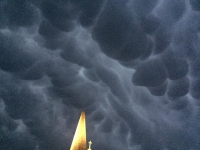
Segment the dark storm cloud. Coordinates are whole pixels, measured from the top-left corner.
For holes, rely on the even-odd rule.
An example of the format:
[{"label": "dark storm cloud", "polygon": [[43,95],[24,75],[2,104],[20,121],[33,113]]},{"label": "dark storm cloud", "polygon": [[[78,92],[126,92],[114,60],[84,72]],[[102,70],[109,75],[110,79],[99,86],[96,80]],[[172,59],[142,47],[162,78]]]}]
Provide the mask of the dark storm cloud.
[{"label": "dark storm cloud", "polygon": [[5,113],[1,113],[0,117],[1,119],[0,125],[1,127],[6,126],[9,131],[12,131],[16,129],[18,125],[13,119],[6,114]]},{"label": "dark storm cloud", "polygon": [[91,68],[92,66],[92,62],[90,62],[90,54],[85,51],[85,54],[82,54],[82,53],[84,50],[85,49],[78,46],[76,45],[79,44],[75,41],[71,40],[69,42],[61,53],[61,57],[64,59],[73,63],[75,63],[86,68]]},{"label": "dark storm cloud", "polygon": [[[7,131],[3,131],[2,133],[1,131],[1,136],[0,136],[2,140],[1,139],[1,144],[0,148],[2,149],[13,150],[24,149],[31,150],[35,148],[36,141],[35,143],[33,138],[29,135],[22,134],[18,133],[14,133]],[[17,142],[16,140],[17,138]]]},{"label": "dark storm cloud", "polygon": [[132,81],[135,85],[151,87],[158,86],[163,83],[166,79],[167,77],[167,73],[164,65],[161,60],[157,59],[153,60],[152,60],[145,62],[137,67],[136,71],[133,75]]},{"label": "dark storm cloud", "polygon": [[99,13],[104,2],[104,0],[94,0],[96,1],[90,0],[82,1],[76,0],[72,0],[73,3],[77,4],[79,9],[81,10],[81,15],[80,13],[79,20],[80,24],[84,26],[85,27],[92,25],[95,21],[96,18]]},{"label": "dark storm cloud", "polygon": [[[0,133],[0,148],[3,149],[13,150],[22,149],[34,149],[37,144],[37,142],[34,138],[34,136],[29,134],[29,132],[27,132],[26,128],[21,120],[21,119],[25,118],[29,115],[32,108],[33,107],[34,109],[35,102],[33,103],[34,98],[29,98],[27,94],[28,90],[23,89],[24,93],[20,92],[19,89],[21,84],[9,75],[9,74],[1,72],[1,86],[0,113],[0,128],[1,126]],[[20,96],[24,98],[20,99]],[[18,87],[17,85],[18,82]]]},{"label": "dark storm cloud", "polygon": [[20,78],[24,79],[25,80],[36,80],[40,79],[45,75],[45,71],[48,66],[48,62],[46,61],[40,61],[38,62],[37,62],[34,64],[29,68],[25,70],[17,72],[16,75]]},{"label": "dark storm cloud", "polygon": [[157,17],[154,15],[150,14],[146,16],[147,17],[142,18],[141,26],[142,26],[147,34],[153,34],[159,26],[160,23],[158,17]]},{"label": "dark storm cloud", "polygon": [[170,42],[170,32],[171,30],[168,26],[162,25],[156,30],[155,37],[155,46],[154,51],[157,55],[158,54],[162,52],[166,49]]},{"label": "dark storm cloud", "polygon": [[155,150],[178,149],[185,150],[192,149],[196,150],[200,149],[200,111],[199,107],[200,91],[200,69],[199,65],[200,51],[199,21],[200,22],[199,4],[198,0],[154,0],[150,1],[142,0],[111,0],[107,1],[101,0],[88,0],[84,1],[76,0],[60,0],[56,1],[42,0],[16,0],[0,0],[0,112],[0,150],[16,150],[20,149],[35,150],[64,150],[69,149],[81,111],[86,111],[87,125],[87,139],[93,142],[92,149],[100,150],[104,149],[109,150],[123,149],[134,150]]},{"label": "dark storm cloud", "polygon": [[41,8],[41,10],[45,18],[47,18],[54,26],[60,30],[65,31],[69,31],[73,29],[74,25],[72,21],[74,13],[73,10],[74,10],[72,5],[71,7],[73,8],[67,7],[67,2],[62,1],[62,2],[59,3],[51,1],[42,1],[40,6]]},{"label": "dark storm cloud", "polygon": [[95,71],[90,69],[86,69],[85,71],[84,69],[84,74],[88,79],[92,81],[97,82],[99,81],[99,77],[98,77],[96,72]]},{"label": "dark storm cloud", "polygon": [[[101,66],[99,66],[96,71],[99,77],[110,89],[113,94],[118,97],[121,101],[126,102],[127,102],[128,98],[126,94],[125,90],[121,85],[120,80],[116,73],[111,70],[109,70]],[[112,79],[112,80],[109,79],[113,78]]]},{"label": "dark storm cloud", "polygon": [[200,77],[200,59],[195,60],[197,61],[192,61],[190,65],[190,72],[191,76],[195,77],[196,78]]},{"label": "dark storm cloud", "polygon": [[186,59],[179,58],[175,58],[177,57],[172,53],[170,49],[162,56],[163,63],[164,61],[165,66],[167,69],[168,74],[168,78],[172,80],[176,80],[181,78],[185,76],[188,72],[188,69],[189,67]]},{"label": "dark storm cloud", "polygon": [[168,83],[166,80],[164,83],[158,86],[150,87],[148,87],[149,92],[150,91],[152,95],[159,96],[163,96],[166,92],[167,87]]},{"label": "dark storm cloud", "polygon": [[185,11],[186,7],[185,3],[187,2],[180,0],[166,0],[164,1],[160,1],[158,5],[156,6],[155,10],[154,10],[156,14],[157,14],[159,18],[162,22],[164,24],[170,25],[171,24],[176,22],[177,21],[178,21]]},{"label": "dark storm cloud", "polygon": [[123,1],[107,1],[106,5],[103,11],[99,17],[98,21],[93,31],[93,36],[94,38],[99,44],[104,53],[113,58],[116,59],[123,61],[129,61],[129,60],[137,58],[141,56],[147,48],[148,42],[147,38],[143,30],[138,24],[137,16],[136,16],[126,9],[126,7]]},{"label": "dark storm cloud", "polygon": [[183,96],[187,94],[189,90],[189,79],[186,77],[173,81],[171,81],[168,88],[169,88],[167,94],[171,97],[179,97]]},{"label": "dark storm cloud", "polygon": [[183,16],[177,23],[175,26],[174,34],[172,40],[172,49],[175,55],[184,58],[188,58],[192,60],[197,59],[199,54],[198,47],[199,36],[198,33],[200,28],[199,25],[200,18],[200,14],[195,12],[191,10],[188,14]]},{"label": "dark storm cloud", "polygon": [[192,96],[195,98],[199,99],[200,97],[200,80],[193,80],[191,84],[191,91],[190,91]]},{"label": "dark storm cloud", "polygon": [[197,11],[200,11],[200,2],[197,0],[190,0],[190,4],[191,4],[193,9]]},{"label": "dark storm cloud", "polygon": [[11,28],[17,26],[19,26],[28,27],[32,25],[38,20],[38,16],[37,12],[35,8],[31,3],[30,1],[22,0],[14,1],[16,0],[9,0],[7,1],[1,0],[1,21],[0,21],[2,25],[6,27],[6,25],[10,26]]},{"label": "dark storm cloud", "polygon": [[48,39],[54,39],[59,37],[61,33],[61,31],[54,27],[51,23],[46,20],[45,20],[41,22],[40,27],[38,31],[39,34],[44,37]]},{"label": "dark storm cloud", "polygon": [[129,8],[132,8],[133,7],[137,14],[139,14],[141,16],[145,16],[149,14],[155,7],[158,3],[160,1],[156,0],[149,1],[143,0],[133,0],[135,1],[130,1],[129,4],[131,7]]},{"label": "dark storm cloud", "polygon": [[171,102],[170,107],[175,110],[179,110],[184,109],[188,104],[189,106],[188,98],[185,96],[181,97],[178,97],[180,98],[174,97],[175,98],[170,98],[171,101],[170,104]]},{"label": "dark storm cloud", "polygon": [[5,35],[6,33],[0,35],[0,42],[1,40],[0,47],[1,45],[0,52],[1,50],[0,59],[0,66],[3,70],[12,72],[19,71],[25,69],[29,67],[33,64],[34,60],[34,58],[32,57],[26,52],[25,51],[21,45],[26,41],[19,36],[13,36],[12,34],[10,35]]},{"label": "dark storm cloud", "polygon": [[[16,78],[5,73],[1,73],[1,97],[4,101],[6,107],[5,108],[6,112],[13,118],[16,119],[20,119],[27,118],[29,115],[34,109],[38,101],[37,100],[37,96],[32,93],[27,85],[22,82]],[[29,97],[30,96],[32,97]]]}]

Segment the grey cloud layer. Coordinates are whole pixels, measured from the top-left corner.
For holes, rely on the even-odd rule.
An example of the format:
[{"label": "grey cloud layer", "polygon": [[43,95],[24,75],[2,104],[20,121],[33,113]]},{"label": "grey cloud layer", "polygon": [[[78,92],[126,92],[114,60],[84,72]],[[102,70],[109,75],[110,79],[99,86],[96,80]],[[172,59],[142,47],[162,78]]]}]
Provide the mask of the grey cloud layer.
[{"label": "grey cloud layer", "polygon": [[87,116],[87,137],[93,141],[92,149],[101,150],[116,150],[120,149],[137,150],[155,150],[178,149],[185,150],[192,149],[196,150],[200,149],[200,102],[200,60],[200,4],[198,0],[154,0],[150,1],[142,0],[89,0],[85,1],[77,0],[60,0],[56,1],[42,0],[0,0],[1,13],[0,18],[0,149],[5,150],[64,150],[69,149],[80,113],[84,110]]}]

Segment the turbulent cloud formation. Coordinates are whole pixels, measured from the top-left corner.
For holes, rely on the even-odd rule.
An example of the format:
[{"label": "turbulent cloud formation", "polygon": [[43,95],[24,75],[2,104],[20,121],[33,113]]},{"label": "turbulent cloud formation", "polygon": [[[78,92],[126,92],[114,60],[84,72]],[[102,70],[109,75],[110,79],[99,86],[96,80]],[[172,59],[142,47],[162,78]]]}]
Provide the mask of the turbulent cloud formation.
[{"label": "turbulent cloud formation", "polygon": [[83,0],[60,0],[56,1],[50,0],[0,0],[1,13],[0,18],[0,150],[69,150],[80,112],[85,110],[87,118],[87,139],[93,141],[92,150],[117,150],[121,149],[134,150],[200,150],[200,144],[200,21],[200,0],[194,0]]}]

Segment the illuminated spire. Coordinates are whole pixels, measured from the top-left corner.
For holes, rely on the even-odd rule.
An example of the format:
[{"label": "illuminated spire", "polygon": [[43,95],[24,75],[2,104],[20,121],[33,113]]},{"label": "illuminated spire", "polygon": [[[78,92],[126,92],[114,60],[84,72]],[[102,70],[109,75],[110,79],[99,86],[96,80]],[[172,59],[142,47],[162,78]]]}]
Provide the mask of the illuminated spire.
[{"label": "illuminated spire", "polygon": [[85,112],[82,112],[77,126],[76,130],[71,146],[70,150],[86,150],[86,125],[85,116]]}]

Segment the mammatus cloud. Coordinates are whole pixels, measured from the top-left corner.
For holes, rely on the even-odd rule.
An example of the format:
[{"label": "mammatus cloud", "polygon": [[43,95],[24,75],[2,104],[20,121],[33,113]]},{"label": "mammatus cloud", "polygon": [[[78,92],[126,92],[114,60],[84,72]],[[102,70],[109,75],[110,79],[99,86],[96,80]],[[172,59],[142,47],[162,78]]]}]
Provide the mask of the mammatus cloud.
[{"label": "mammatus cloud", "polygon": [[0,0],[1,13],[0,18],[0,150],[16,150],[20,149],[33,150],[65,150],[69,149],[81,110],[86,111],[87,121],[87,139],[93,141],[93,150],[116,150],[120,149],[137,150],[196,150],[200,149],[200,102],[200,50],[200,2],[196,0],[154,0],[150,1],[142,0],[89,0],[85,1],[75,0],[62,0],[56,1],[42,0]]}]

